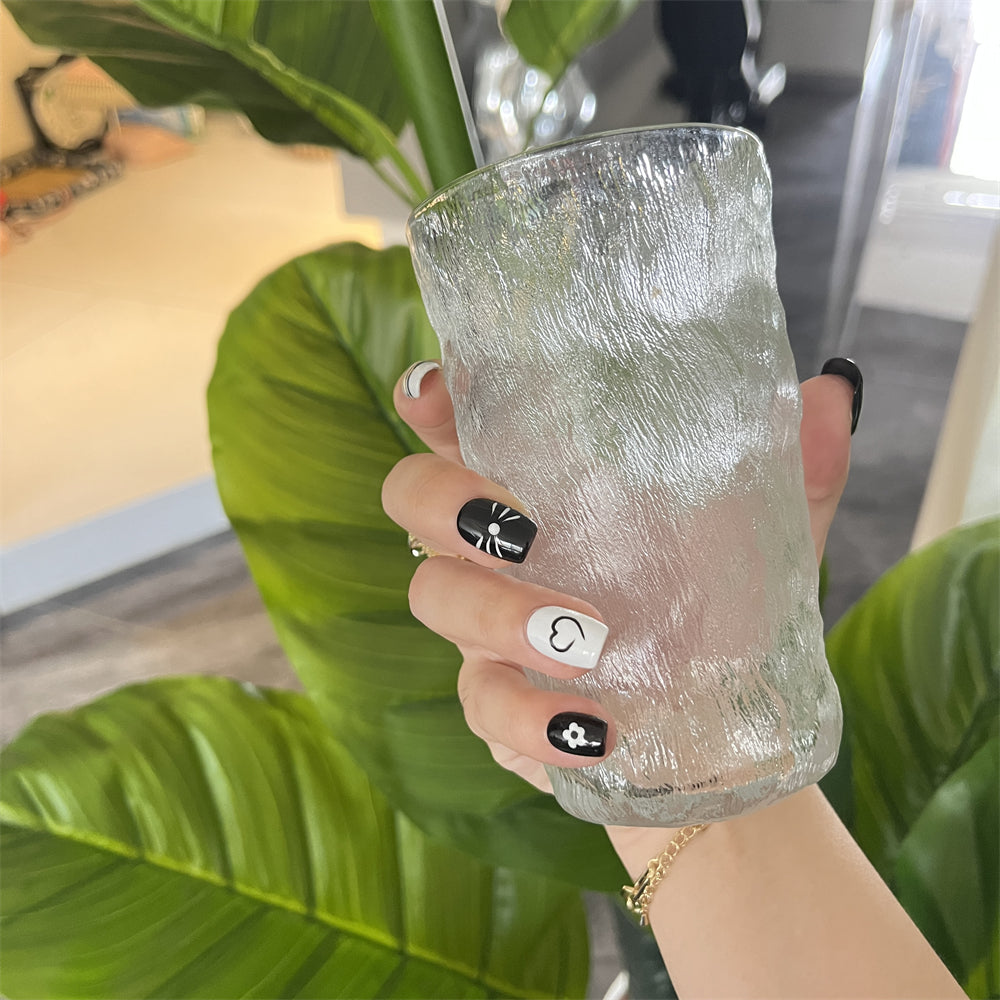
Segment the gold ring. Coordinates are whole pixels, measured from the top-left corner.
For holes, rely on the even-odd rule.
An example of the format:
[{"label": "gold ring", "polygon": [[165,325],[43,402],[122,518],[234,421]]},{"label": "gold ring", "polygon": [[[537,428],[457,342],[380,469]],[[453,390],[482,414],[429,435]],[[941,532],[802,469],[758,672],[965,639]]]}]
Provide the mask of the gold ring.
[{"label": "gold ring", "polygon": [[415,558],[419,558],[423,556],[430,557],[441,555],[438,552],[428,547],[411,533],[408,533],[407,540],[411,555]]}]

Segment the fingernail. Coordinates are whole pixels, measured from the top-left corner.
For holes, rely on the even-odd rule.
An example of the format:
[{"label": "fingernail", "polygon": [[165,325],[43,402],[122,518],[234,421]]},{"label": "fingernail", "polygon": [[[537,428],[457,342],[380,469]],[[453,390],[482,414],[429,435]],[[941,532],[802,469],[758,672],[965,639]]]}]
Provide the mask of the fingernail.
[{"label": "fingernail", "polygon": [[852,404],[852,413],[851,434],[853,435],[859,422],[863,401],[863,379],[861,371],[855,362],[846,358],[831,358],[822,367],[821,374],[835,374],[843,377],[852,385],[854,392]]},{"label": "fingernail", "polygon": [[441,365],[437,361],[428,360],[415,363],[405,373],[402,382],[403,394],[411,399],[419,399],[421,383],[425,376],[432,371],[441,369]]},{"label": "fingernail", "polygon": [[550,720],[547,730],[548,741],[557,749],[566,753],[583,756],[598,757],[603,756],[605,751],[608,726],[604,720],[591,715],[567,712],[558,714]]},{"label": "fingernail", "polygon": [[535,610],[527,620],[526,632],[529,643],[538,651],[559,662],[583,669],[590,670],[596,667],[609,631],[605,624],[589,616],[557,606],[547,606]]},{"label": "fingernail", "polygon": [[463,538],[477,549],[507,561],[521,563],[526,557],[537,532],[537,526],[527,516],[504,504],[484,498],[469,500],[461,509],[457,519],[457,527]]}]

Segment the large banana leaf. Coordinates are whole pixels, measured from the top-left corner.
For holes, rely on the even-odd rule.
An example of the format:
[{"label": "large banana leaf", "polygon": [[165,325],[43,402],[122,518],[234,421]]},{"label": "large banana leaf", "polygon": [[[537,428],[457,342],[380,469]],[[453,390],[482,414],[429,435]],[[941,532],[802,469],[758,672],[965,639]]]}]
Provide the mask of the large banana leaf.
[{"label": "large banana leaf", "polygon": [[511,0],[502,20],[503,32],[518,49],[524,61],[545,71],[556,85],[574,59],[586,48],[612,32],[635,10],[638,0]]},{"label": "large banana leaf", "polygon": [[386,803],[301,694],[263,690],[216,678],[181,678],[127,688],[71,713],[40,718],[3,752],[0,796],[4,881],[2,912],[3,991],[8,997],[125,998],[152,997],[453,997],[582,995],[587,975],[585,928],[579,893],[544,879],[487,867],[426,837]]},{"label": "large banana leaf", "polygon": [[264,137],[279,142],[309,142],[346,147],[369,160],[389,180],[383,161],[391,161],[403,179],[404,194],[414,203],[425,195],[423,184],[396,148],[395,137],[406,118],[406,104],[388,51],[366,3],[307,0],[10,0],[6,5],[22,28],[34,41],[89,56],[144,103],[156,106],[192,100],[241,108]]},{"label": "large banana leaf", "polygon": [[895,884],[901,903],[934,942],[946,964],[957,974],[963,974],[971,996],[994,997],[1000,994],[1000,939],[997,922],[1000,888],[1000,846],[997,839],[1000,805],[1000,741],[995,736],[939,787],[903,841],[895,867]]},{"label": "large banana leaf", "polygon": [[437,356],[437,343],[420,301],[408,254],[402,247],[377,252],[357,245],[340,245],[301,257],[268,276],[232,314],[220,344],[217,367],[209,389],[210,431],[219,490],[286,653],[326,720],[380,788],[421,827],[489,861],[549,873],[588,887],[614,889],[624,874],[601,829],[568,817],[552,800],[499,767],[466,726],[456,694],[458,656],[453,647],[421,626],[408,612],[407,590],[414,566],[404,535],[381,511],[380,485],[393,464],[419,444],[394,413],[390,392],[399,373],[414,359]]},{"label": "large banana leaf", "polygon": [[[997,765],[1000,691],[1000,524],[994,520],[960,529],[908,557],[882,577],[830,632],[826,649],[844,701],[847,753],[826,788],[858,841],[956,977],[983,995],[995,994],[1000,983],[996,942],[1000,924],[1000,867],[998,853]],[[850,778],[845,786],[843,768],[850,768]]]}]

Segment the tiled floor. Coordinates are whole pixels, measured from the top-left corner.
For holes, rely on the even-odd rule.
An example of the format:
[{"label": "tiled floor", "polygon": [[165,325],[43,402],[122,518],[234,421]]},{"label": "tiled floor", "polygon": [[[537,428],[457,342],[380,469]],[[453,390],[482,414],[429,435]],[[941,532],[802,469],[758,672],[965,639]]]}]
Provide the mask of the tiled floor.
[{"label": "tiled floor", "polygon": [[[1,734],[7,740],[34,714],[78,703],[122,683],[164,673],[213,672],[271,684],[295,684],[231,536],[222,536],[8,618],[4,623]],[[853,476],[829,542],[831,589],[826,612],[832,622],[883,570],[907,550],[960,342],[962,325],[893,311],[869,309],[863,314],[857,354],[866,376],[865,413],[855,443]],[[803,377],[817,370],[823,311],[854,107],[852,98],[792,90],[775,105],[765,141],[775,181],[775,227],[779,259],[779,281],[794,351]],[[603,126],[670,120],[677,111],[657,94],[660,57],[650,48],[607,103],[621,114]],[[618,968],[605,902],[592,900],[594,939],[591,996],[601,996]],[[213,282],[203,274],[189,273],[177,282],[186,300],[160,299],[153,306],[167,331],[186,317],[168,311],[202,308]],[[86,289],[74,283],[63,296],[39,302],[37,318],[77,306]],[[41,489],[52,456],[27,475],[32,490]],[[109,351],[106,363],[113,366],[129,348],[125,337]],[[193,348],[191,366],[203,375],[208,358],[202,348]],[[200,417],[185,417],[192,434],[198,429]],[[145,324],[147,314],[125,321]]]}]

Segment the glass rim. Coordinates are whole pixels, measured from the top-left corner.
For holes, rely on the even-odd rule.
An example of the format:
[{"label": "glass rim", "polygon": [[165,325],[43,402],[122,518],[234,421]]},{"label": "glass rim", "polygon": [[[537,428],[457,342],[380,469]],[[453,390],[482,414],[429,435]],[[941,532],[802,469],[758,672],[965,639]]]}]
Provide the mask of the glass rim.
[{"label": "glass rim", "polygon": [[655,126],[635,126],[586,134],[561,140],[543,146],[533,147],[470,171],[456,178],[434,192],[412,209],[406,224],[407,229],[423,213],[458,188],[481,176],[494,172],[515,161],[525,161],[535,158],[542,159],[556,151],[568,147],[582,147],[613,137],[643,134],[654,134],[675,131],[708,131],[734,133],[750,138],[762,154],[763,144],[759,136],[744,127],[711,123],[687,122],[666,124]]}]

